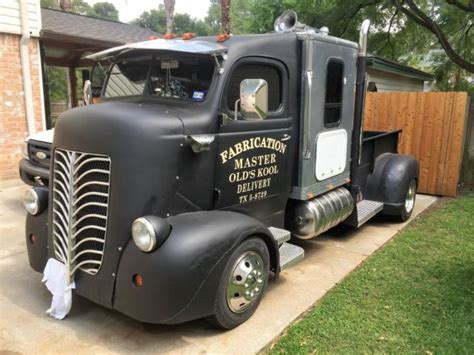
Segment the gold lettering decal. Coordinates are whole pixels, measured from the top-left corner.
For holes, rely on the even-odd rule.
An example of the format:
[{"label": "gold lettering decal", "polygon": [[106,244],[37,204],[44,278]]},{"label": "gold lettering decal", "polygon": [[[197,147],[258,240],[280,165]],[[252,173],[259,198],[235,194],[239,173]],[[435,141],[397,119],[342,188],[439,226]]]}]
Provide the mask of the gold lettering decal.
[{"label": "gold lettering decal", "polygon": [[252,138],[244,140],[235,144],[222,152],[220,154],[222,164],[226,163],[229,160],[239,155],[244,152],[255,149],[260,148],[265,148],[269,149],[274,150],[282,154],[285,154],[287,146],[286,144],[278,140],[272,138],[266,137],[252,137]]}]

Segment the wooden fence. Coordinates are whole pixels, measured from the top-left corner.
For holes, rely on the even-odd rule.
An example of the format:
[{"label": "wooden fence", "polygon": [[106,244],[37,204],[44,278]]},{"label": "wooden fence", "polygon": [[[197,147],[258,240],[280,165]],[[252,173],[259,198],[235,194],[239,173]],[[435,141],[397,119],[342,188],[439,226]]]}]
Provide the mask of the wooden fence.
[{"label": "wooden fence", "polygon": [[423,193],[447,196],[456,196],[464,143],[468,100],[467,92],[383,92],[379,93],[368,93],[366,99],[364,129],[374,131],[385,131],[403,128],[398,148],[400,154],[410,154],[416,156],[420,164],[420,178],[418,191]]}]

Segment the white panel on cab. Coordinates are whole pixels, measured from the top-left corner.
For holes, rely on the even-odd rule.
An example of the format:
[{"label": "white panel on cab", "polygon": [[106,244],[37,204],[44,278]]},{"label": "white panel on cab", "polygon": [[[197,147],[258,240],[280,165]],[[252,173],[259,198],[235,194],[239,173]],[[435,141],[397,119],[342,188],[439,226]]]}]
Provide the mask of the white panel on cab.
[{"label": "white panel on cab", "polygon": [[339,129],[337,130],[326,131],[318,134],[316,141],[316,155],[315,174],[318,181],[322,181],[342,173],[345,169],[347,161],[347,143],[348,141],[346,129]]}]

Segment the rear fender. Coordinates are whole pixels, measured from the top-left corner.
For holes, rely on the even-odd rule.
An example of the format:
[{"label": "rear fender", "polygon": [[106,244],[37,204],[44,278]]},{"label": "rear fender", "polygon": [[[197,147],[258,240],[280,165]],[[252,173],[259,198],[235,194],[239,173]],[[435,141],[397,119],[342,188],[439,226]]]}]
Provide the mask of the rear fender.
[{"label": "rear fender", "polygon": [[[213,311],[214,300],[221,276],[227,261],[232,252],[242,241],[251,236],[260,236],[268,245],[272,263],[271,268],[277,273],[279,260],[278,245],[267,228],[259,221],[251,217],[233,212],[217,211],[188,213],[166,218],[171,227],[170,236],[158,249],[150,253],[141,252],[132,241],[128,243],[121,258],[117,275],[114,302],[114,308],[142,322],[174,324],[211,315]],[[143,287],[135,287],[131,281],[135,273],[143,276]]]},{"label": "rear fender", "polygon": [[384,203],[384,212],[389,213],[394,209],[396,209],[404,203],[410,181],[414,178],[418,183],[419,173],[419,165],[415,157],[408,155],[402,155],[390,153],[386,153],[377,157],[375,163],[373,173],[368,176],[366,188],[365,198],[370,200],[379,201]]}]

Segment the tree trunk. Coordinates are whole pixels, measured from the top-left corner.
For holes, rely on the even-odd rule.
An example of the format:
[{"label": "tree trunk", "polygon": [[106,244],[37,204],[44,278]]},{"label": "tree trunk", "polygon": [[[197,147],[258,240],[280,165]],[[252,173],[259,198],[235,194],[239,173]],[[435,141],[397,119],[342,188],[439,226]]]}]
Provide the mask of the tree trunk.
[{"label": "tree trunk", "polygon": [[62,11],[66,11],[66,12],[70,11],[70,10],[72,6],[72,1],[70,0],[59,0],[59,4]]},{"label": "tree trunk", "polygon": [[166,32],[168,33],[172,33],[173,31],[174,9],[175,11],[175,0],[164,0],[164,4],[166,15]]},{"label": "tree trunk", "polygon": [[230,6],[231,0],[222,0],[220,1],[221,5],[221,20],[222,32],[226,34],[230,34]]}]

